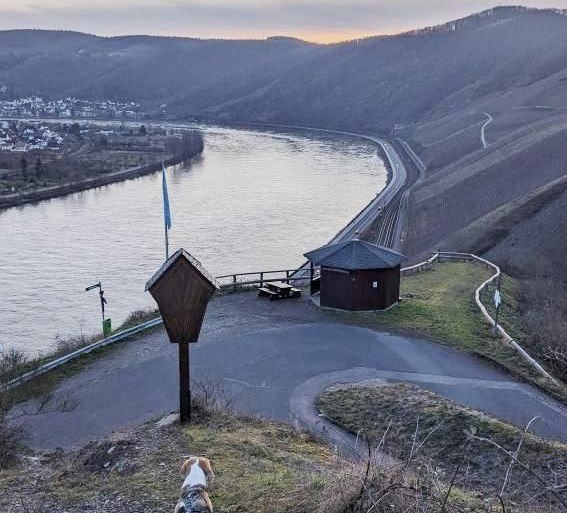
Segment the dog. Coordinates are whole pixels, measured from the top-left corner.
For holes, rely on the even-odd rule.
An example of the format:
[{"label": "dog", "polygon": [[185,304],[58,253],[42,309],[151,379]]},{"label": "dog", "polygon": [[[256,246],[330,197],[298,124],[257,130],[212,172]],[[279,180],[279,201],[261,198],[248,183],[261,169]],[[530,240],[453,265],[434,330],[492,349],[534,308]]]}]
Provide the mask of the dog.
[{"label": "dog", "polygon": [[175,508],[174,513],[213,513],[213,507],[208,492],[209,487],[212,483],[214,479],[214,474],[212,470],[210,462],[207,458],[201,457],[191,456],[183,462],[181,469],[181,473],[184,479],[181,489],[181,494]]}]

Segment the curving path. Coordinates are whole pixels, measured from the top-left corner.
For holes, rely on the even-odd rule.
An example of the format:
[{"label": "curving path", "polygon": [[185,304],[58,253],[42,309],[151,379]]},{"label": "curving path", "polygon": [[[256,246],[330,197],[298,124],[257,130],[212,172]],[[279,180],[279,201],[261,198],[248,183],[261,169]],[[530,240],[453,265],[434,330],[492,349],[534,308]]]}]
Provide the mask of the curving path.
[{"label": "curving path", "polygon": [[481,141],[484,149],[488,149],[488,145],[486,139],[486,127],[493,122],[493,118],[491,115],[487,113],[482,113],[487,117],[487,121],[482,125],[481,132]]},{"label": "curving path", "polygon": [[[406,381],[415,383],[465,405],[486,411],[492,415],[522,427],[536,414],[542,417],[535,430],[545,437],[567,440],[567,410],[531,386],[521,383],[477,358],[422,339],[395,335],[339,323],[332,314],[317,311],[308,300],[273,302],[258,299],[255,294],[243,293],[217,298],[210,304],[200,342],[190,349],[193,378],[220,380],[239,411],[294,422],[310,423],[317,415],[312,399],[331,382],[352,381],[374,377],[390,382]],[[39,447],[69,447],[143,422],[151,418],[177,409],[177,348],[168,342],[163,328],[131,341],[93,362],[80,373],[63,381],[57,391],[58,395],[70,394],[80,403],[74,411],[24,418],[32,445]]]}]

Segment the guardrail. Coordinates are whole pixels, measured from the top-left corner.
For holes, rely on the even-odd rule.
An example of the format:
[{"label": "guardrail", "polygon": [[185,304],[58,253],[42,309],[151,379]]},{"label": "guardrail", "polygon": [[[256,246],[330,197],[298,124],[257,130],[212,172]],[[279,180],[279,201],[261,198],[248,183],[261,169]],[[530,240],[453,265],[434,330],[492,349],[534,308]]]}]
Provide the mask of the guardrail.
[{"label": "guardrail", "polygon": [[130,337],[135,334],[139,333],[163,323],[161,317],[146,322],[120,332],[76,350],[68,354],[55,359],[33,370],[19,376],[5,383],[0,384],[0,390],[10,389],[20,385],[34,378],[42,375],[83,355]]},{"label": "guardrail", "polygon": [[[495,264],[485,259],[471,253],[449,252],[439,251],[426,261],[407,268],[402,269],[402,275],[410,275],[422,271],[431,267],[435,262],[452,261],[474,261],[485,266],[494,272],[492,276],[479,286],[475,291],[475,301],[484,318],[491,326],[495,326],[496,322],[488,312],[486,306],[482,303],[481,296],[482,292],[491,284],[500,278],[502,274],[500,268]],[[533,367],[542,375],[556,383],[558,382],[533,358],[510,336],[499,323],[496,327],[498,334],[507,342]]]}]

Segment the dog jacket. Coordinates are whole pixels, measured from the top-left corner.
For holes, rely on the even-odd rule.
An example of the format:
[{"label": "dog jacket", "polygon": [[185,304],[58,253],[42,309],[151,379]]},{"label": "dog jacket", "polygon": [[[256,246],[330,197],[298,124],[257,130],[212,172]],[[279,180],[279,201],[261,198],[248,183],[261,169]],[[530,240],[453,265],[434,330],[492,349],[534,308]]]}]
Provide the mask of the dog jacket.
[{"label": "dog jacket", "polygon": [[211,513],[207,502],[203,495],[206,490],[204,486],[198,485],[196,486],[188,487],[184,487],[180,499],[183,505],[183,507],[179,509],[179,513]]}]

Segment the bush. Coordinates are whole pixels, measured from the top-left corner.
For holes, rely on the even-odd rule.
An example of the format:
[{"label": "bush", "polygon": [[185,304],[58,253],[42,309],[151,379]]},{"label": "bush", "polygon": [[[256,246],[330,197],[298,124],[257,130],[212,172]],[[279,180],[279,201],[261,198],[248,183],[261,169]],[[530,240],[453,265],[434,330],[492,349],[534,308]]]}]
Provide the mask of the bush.
[{"label": "bush", "polygon": [[147,308],[143,309],[139,309],[131,312],[125,320],[120,326],[119,330],[122,330],[130,328],[156,318],[159,316],[159,310],[152,308]]},{"label": "bush", "polygon": [[549,280],[522,281],[521,288],[521,318],[524,330],[528,335],[526,342],[534,356],[548,367],[554,375],[563,381],[567,381],[567,291],[565,285]]},{"label": "bush", "polygon": [[50,393],[41,392],[35,388],[32,382],[28,381],[16,387],[8,387],[6,383],[30,370],[36,363],[28,358],[24,353],[15,349],[10,349],[5,352],[0,352],[0,470],[5,469],[17,462],[19,457],[25,449],[24,441],[26,433],[18,421],[23,417],[56,411],[64,412],[73,409],[75,405],[68,397],[64,397],[55,402]]},{"label": "bush", "polygon": [[2,385],[22,373],[28,363],[28,359],[24,353],[11,348],[10,350],[0,353],[0,470],[7,468],[16,462],[23,448],[23,443],[24,433],[8,415],[17,401],[14,391]]}]

